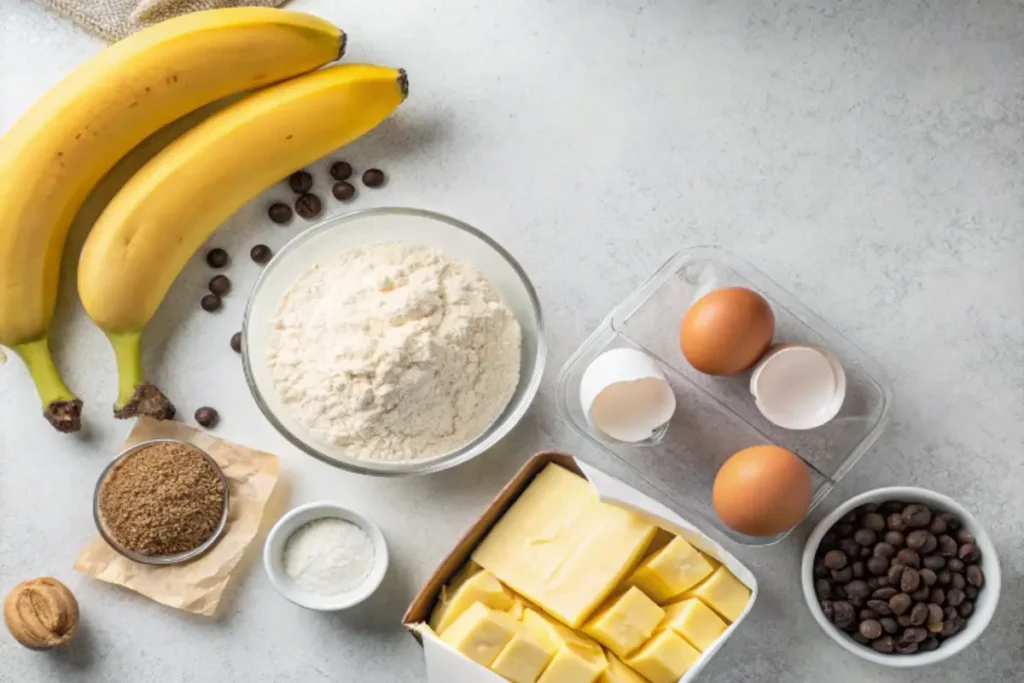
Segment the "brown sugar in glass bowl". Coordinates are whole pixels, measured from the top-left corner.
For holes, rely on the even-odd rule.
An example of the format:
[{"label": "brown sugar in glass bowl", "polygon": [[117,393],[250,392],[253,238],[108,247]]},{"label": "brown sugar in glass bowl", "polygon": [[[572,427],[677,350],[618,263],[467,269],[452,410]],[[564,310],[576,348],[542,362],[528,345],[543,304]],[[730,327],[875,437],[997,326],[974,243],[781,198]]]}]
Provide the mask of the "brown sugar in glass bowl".
[{"label": "brown sugar in glass bowl", "polygon": [[140,563],[163,565],[182,563],[199,556],[215,544],[226,527],[228,507],[228,487],[224,474],[210,456],[190,443],[174,440],[151,440],[130,447],[111,462],[100,476],[94,496],[94,516],[98,530],[108,545],[127,558]]}]

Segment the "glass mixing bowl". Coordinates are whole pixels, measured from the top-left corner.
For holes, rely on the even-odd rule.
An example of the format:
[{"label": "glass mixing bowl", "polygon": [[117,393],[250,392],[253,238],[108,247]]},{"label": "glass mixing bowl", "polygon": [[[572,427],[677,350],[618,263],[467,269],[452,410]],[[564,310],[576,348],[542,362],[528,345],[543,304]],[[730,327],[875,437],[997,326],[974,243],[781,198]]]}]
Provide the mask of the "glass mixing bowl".
[{"label": "glass mixing bowl", "polygon": [[[287,440],[306,453],[330,465],[358,473],[385,476],[398,476],[436,472],[467,462],[495,444],[509,432],[525,414],[537,392],[542,377],[546,354],[541,310],[536,291],[520,265],[502,247],[480,230],[447,216],[423,210],[404,208],[379,208],[358,211],[325,220],[292,239],[267,266],[252,291],[243,320],[242,345],[244,371],[253,396],[264,415]],[[520,378],[514,394],[500,416],[477,438],[455,451],[416,461],[388,462],[360,459],[347,455],[342,448],[319,441],[278,398],[265,358],[274,316],[283,296],[297,278],[314,264],[323,264],[341,251],[366,245],[396,240],[436,248],[452,258],[476,267],[497,291],[506,306],[516,315],[522,330],[522,352]]]}]

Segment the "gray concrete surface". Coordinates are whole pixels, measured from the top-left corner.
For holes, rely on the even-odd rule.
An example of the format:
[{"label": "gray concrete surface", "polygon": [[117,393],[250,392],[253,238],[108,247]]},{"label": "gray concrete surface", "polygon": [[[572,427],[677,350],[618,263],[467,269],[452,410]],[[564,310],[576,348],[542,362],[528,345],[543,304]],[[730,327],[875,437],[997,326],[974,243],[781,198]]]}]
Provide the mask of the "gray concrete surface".
[{"label": "gray concrete surface", "polygon": [[[807,523],[784,544],[765,550],[737,550],[761,581],[763,597],[746,625],[712,662],[701,679],[718,683],[993,683],[1023,680],[1024,529],[1024,269],[1024,5],[1006,0],[907,2],[658,1],[379,2],[298,0],[292,5],[333,19],[351,34],[351,58],[406,67],[413,94],[396,118],[342,154],[359,167],[377,164],[392,175],[385,191],[364,191],[355,206],[401,204],[447,211],[487,230],[521,260],[539,289],[549,324],[550,364],[541,393],[526,422],[495,452],[446,474],[411,480],[369,480],[329,469],[288,446],[257,413],[229,344],[258,269],[244,255],[256,241],[279,247],[298,229],[271,227],[256,200],[214,238],[234,255],[235,292],[213,317],[197,307],[209,273],[199,258],[187,267],[147,335],[147,365],[187,416],[202,403],[219,407],[224,418],[217,434],[281,454],[287,506],[321,498],[337,499],[375,517],[391,540],[392,570],[381,593],[361,608],[336,615],[312,614],[287,603],[274,592],[253,553],[220,620],[195,619],[74,573],[71,566],[78,549],[93,532],[89,508],[94,479],[130,428],[107,417],[115,389],[113,362],[105,341],[84,315],[66,281],[56,328],[58,358],[86,403],[90,429],[76,438],[54,434],[41,420],[27,374],[16,359],[0,369],[0,589],[32,576],[51,574],[69,583],[82,602],[83,630],[74,645],[50,655],[27,652],[0,632],[0,681],[212,681],[418,681],[424,678],[420,650],[397,622],[415,590],[462,531],[531,451],[556,446],[594,457],[554,414],[554,380],[560,366],[609,309],[681,246],[715,242],[753,261],[882,363],[895,384],[896,402],[888,430],[823,508],[866,488],[907,482],[949,493],[977,513],[1002,552],[1004,582],[1001,608],[981,641],[950,664],[917,673],[877,669],[847,655],[820,633],[802,601],[795,573]],[[0,7],[0,131],[46,89],[103,45],[27,0],[5,0]],[[266,197],[288,196],[280,186]]]}]

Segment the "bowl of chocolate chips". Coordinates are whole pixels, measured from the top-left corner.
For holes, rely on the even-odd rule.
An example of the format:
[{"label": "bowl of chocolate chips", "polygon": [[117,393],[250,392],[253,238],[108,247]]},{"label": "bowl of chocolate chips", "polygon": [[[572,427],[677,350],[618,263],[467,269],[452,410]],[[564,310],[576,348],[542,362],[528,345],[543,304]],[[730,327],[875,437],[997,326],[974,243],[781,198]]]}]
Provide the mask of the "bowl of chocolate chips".
[{"label": "bowl of chocolate chips", "polygon": [[804,550],[802,564],[803,592],[812,615],[825,632],[842,647],[860,658],[888,667],[905,668],[934,664],[952,657],[975,641],[989,624],[1000,596],[1001,576],[997,554],[991,540],[968,510],[945,495],[915,487],[888,487],[865,492],[843,503],[815,527]]}]

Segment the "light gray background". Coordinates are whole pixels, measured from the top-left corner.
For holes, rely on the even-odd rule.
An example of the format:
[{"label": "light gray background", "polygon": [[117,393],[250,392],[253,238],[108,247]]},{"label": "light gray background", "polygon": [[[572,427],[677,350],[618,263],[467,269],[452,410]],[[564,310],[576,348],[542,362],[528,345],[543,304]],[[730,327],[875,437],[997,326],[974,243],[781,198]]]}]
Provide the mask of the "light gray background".
[{"label": "light gray background", "polygon": [[[898,397],[888,430],[826,505],[872,486],[908,483],[948,492],[976,512],[1001,551],[1004,573],[1002,606],[982,640],[947,667],[903,673],[866,666],[828,641],[806,612],[795,576],[807,523],[784,545],[738,553],[759,576],[763,596],[746,625],[712,662],[701,680],[720,682],[1014,682],[1022,679],[1024,476],[1024,163],[1024,5],[1004,0],[753,2],[747,0],[435,2],[298,1],[293,5],[330,18],[350,32],[351,58],[407,67],[413,94],[395,119],[343,153],[358,167],[378,164],[392,175],[387,190],[362,193],[356,207],[395,203],[447,211],[487,230],[521,260],[540,292],[549,325],[550,361],[543,388],[528,419],[500,449],[452,472],[408,481],[366,479],[331,470],[289,448],[260,416],[245,387],[238,359],[227,347],[258,269],[245,255],[257,240],[278,247],[299,229],[273,227],[262,217],[266,198],[253,203],[214,237],[235,257],[229,272],[237,288],[217,315],[204,314],[197,304],[210,273],[197,257],[180,277],[147,336],[147,365],[187,417],[202,403],[219,407],[224,418],[216,434],[281,453],[288,506],[327,497],[374,516],[390,539],[394,565],[380,595],[360,609],[331,616],[304,612],[275,594],[253,554],[221,620],[186,616],[71,571],[77,550],[93,532],[89,509],[94,479],[130,428],[108,417],[115,386],[112,355],[66,285],[56,330],[58,359],[86,403],[90,430],[78,436],[58,436],[43,423],[26,371],[16,359],[0,369],[0,586],[47,573],[67,582],[80,599],[84,623],[76,644],[50,655],[27,652],[0,632],[0,681],[420,681],[421,653],[397,621],[416,589],[446,550],[531,451],[544,447],[584,448],[554,414],[553,387],[557,370],[608,310],[680,246],[717,242],[753,261],[887,367]],[[0,7],[0,130],[5,130],[42,92],[103,45],[26,0],[3,0]],[[329,195],[321,167],[319,192]],[[266,196],[288,197],[280,186]]]}]

